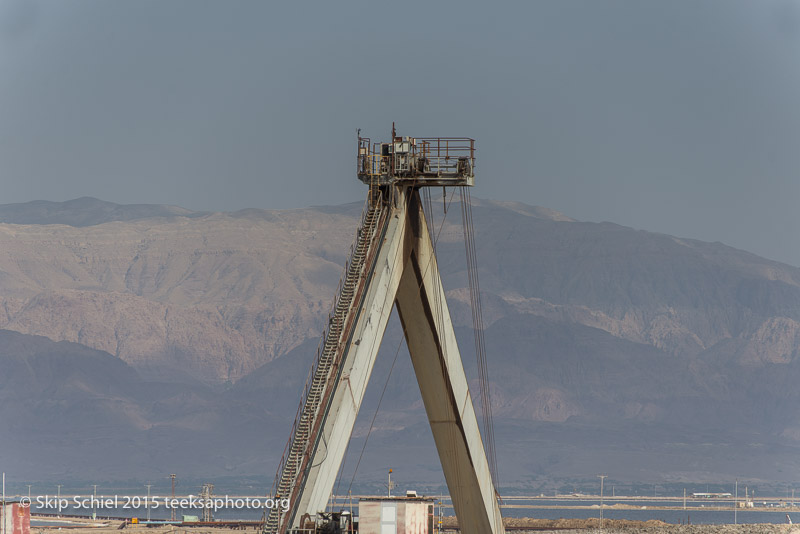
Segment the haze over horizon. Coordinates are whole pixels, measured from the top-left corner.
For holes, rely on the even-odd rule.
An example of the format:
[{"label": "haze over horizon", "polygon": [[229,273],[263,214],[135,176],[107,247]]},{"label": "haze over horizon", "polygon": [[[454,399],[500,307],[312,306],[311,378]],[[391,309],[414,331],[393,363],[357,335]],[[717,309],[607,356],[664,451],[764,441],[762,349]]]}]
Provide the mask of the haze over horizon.
[{"label": "haze over horizon", "polygon": [[394,120],[400,134],[468,136],[478,140],[477,196],[544,206],[584,221],[611,221],[636,228],[723,243],[793,265],[800,265],[798,192],[800,124],[800,4],[791,0],[683,2],[559,1],[497,5],[453,3],[398,10],[385,6],[353,3],[307,7],[287,3],[138,2],[7,0],[0,5],[0,154],[3,163],[1,203],[70,199],[91,196],[119,203],[165,203],[200,211],[300,207],[360,200],[364,193],[353,173],[356,129],[376,140],[385,139]]},{"label": "haze over horizon", "polygon": [[[71,204],[0,206],[0,221],[23,223],[0,225],[0,425],[13,431],[0,433],[0,466],[16,480],[36,477],[129,480],[131,476],[157,478],[173,472],[222,476],[274,473],[330,308],[361,211],[360,203],[321,209],[244,212],[198,216],[167,206],[119,206],[85,199]],[[800,270],[723,246],[605,224],[569,221],[553,211],[479,200],[473,210],[486,342],[501,479],[505,485],[538,494],[558,479],[594,478],[598,471],[628,482],[702,482],[797,483],[800,457]],[[387,458],[391,457],[410,480],[440,484],[441,470],[397,317],[389,322],[350,451],[359,457],[365,435],[373,435],[360,466],[359,481],[383,483]],[[456,208],[445,218],[440,201],[431,203],[438,229],[437,258],[467,376],[477,376],[462,227]],[[376,412],[380,424],[368,432]]]}]

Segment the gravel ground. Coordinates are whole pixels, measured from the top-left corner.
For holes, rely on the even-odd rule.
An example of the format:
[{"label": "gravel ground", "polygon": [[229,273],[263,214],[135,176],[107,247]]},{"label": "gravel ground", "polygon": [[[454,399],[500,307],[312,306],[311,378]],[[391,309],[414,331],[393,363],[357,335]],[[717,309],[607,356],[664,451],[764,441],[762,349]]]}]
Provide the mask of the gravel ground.
[{"label": "gravel ground", "polygon": [[544,532],[551,532],[555,534],[579,533],[584,534],[631,534],[635,533],[658,534],[800,534],[800,527],[791,525],[759,524],[748,524],[746,525],[669,525],[636,527],[614,528],[573,530],[531,531],[540,534]]},{"label": "gravel ground", "polygon": [[[800,525],[776,524],[705,525],[673,525],[654,520],[644,522],[640,521],[618,520],[605,520],[603,529],[599,529],[599,519],[595,518],[583,520],[573,519],[548,520],[527,518],[506,518],[504,522],[509,531],[515,533],[523,533],[527,532],[539,534],[547,533],[558,534],[632,534],[636,533],[653,534],[800,534]],[[458,532],[447,528],[456,526],[455,517],[445,517],[444,522],[445,532]],[[527,526],[531,530],[523,530]]]},{"label": "gravel ground", "polygon": [[[599,528],[599,520],[595,518],[586,520],[567,519],[551,520],[524,518],[506,518],[505,523],[510,533],[553,534],[731,534],[800,534],[800,525],[776,524],[710,525],[672,525],[657,521],[604,520],[604,529]],[[118,530],[120,521],[112,521],[90,528],[71,527],[66,524],[63,529],[31,527],[31,534],[54,534],[59,531],[64,534],[119,534],[259,534],[257,529],[237,530],[225,528],[191,527],[172,527],[150,528],[130,525],[122,530]],[[455,517],[446,517],[444,523],[446,533],[459,533],[450,527],[455,527]],[[529,526],[532,530],[517,530]]]}]

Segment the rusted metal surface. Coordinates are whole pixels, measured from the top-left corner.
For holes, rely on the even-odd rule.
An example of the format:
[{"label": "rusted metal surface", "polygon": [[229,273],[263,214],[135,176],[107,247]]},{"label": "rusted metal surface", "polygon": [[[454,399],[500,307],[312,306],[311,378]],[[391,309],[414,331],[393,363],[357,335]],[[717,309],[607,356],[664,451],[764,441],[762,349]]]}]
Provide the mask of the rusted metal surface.
[{"label": "rusted metal surface", "polygon": [[475,150],[475,139],[456,137],[417,137],[397,136],[393,133],[391,142],[374,143],[367,137],[358,136],[357,175],[361,181],[369,185],[412,184],[420,186],[474,186]]},{"label": "rusted metal surface", "polygon": [[22,505],[18,503],[5,503],[3,517],[0,518],[3,522],[3,532],[7,534],[30,534],[30,507]]},{"label": "rusted metal surface", "polygon": [[418,498],[400,498],[385,498],[363,499],[359,500],[359,534],[380,534],[391,531],[397,534],[433,534],[433,509],[434,499]]}]

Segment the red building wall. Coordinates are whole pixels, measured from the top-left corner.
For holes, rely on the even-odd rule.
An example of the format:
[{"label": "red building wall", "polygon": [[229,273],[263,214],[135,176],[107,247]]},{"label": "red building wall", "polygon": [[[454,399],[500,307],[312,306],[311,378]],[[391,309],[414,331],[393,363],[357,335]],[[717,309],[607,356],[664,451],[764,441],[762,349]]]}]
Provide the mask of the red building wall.
[{"label": "red building wall", "polygon": [[6,503],[3,520],[4,534],[30,534],[30,508],[26,506],[22,506],[16,503]]}]

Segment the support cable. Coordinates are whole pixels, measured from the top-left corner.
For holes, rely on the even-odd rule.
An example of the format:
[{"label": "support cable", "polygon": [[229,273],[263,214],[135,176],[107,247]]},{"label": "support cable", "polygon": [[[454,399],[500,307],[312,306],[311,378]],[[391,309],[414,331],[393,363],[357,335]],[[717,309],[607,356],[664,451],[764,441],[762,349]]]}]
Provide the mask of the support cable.
[{"label": "support cable", "polygon": [[484,328],[475,242],[471,195],[467,187],[461,186],[461,197],[462,223],[466,253],[474,337],[478,370],[483,424],[490,470],[496,492],[498,487],[498,476],[491,401],[490,386],[484,336]]}]

